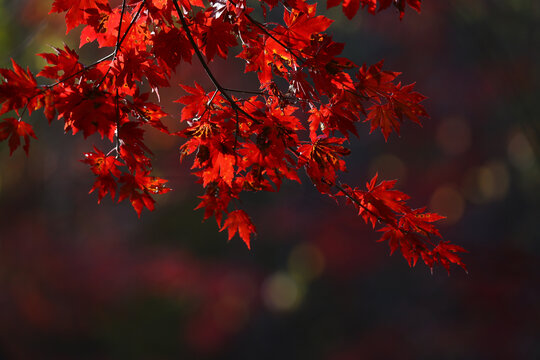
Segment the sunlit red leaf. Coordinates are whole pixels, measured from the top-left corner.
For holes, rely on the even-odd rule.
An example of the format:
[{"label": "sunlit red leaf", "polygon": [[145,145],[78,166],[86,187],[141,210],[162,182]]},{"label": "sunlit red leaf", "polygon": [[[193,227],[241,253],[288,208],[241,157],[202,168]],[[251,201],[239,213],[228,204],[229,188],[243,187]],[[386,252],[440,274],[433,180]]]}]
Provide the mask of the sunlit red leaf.
[{"label": "sunlit red leaf", "polygon": [[97,9],[109,7],[108,0],[54,0],[50,13],[57,13],[66,12],[65,16],[67,28],[66,34],[67,33],[77,26],[84,23],[88,18],[88,14],[86,11],[89,9]]},{"label": "sunlit red leaf", "polygon": [[39,103],[37,97],[41,92],[32,73],[27,69],[26,71],[21,67],[12,59],[13,70],[5,69],[0,69],[0,74],[3,79],[0,83],[0,103],[2,103],[2,107],[0,109],[0,115],[12,110],[17,110],[26,107],[30,113],[39,107]]},{"label": "sunlit red leaf", "polygon": [[22,121],[18,120],[14,118],[5,118],[0,124],[0,142],[9,138],[8,142],[10,150],[10,156],[20,145],[20,138],[23,137],[24,141],[23,149],[28,156],[30,141],[30,137],[37,139],[35,134],[31,125]]},{"label": "sunlit red leaf", "polygon": [[251,235],[256,233],[255,227],[252,223],[248,215],[242,210],[235,210],[228,214],[228,216],[220,230],[221,231],[228,229],[228,239],[231,240],[234,235],[238,232],[239,236],[250,250],[250,239]]}]

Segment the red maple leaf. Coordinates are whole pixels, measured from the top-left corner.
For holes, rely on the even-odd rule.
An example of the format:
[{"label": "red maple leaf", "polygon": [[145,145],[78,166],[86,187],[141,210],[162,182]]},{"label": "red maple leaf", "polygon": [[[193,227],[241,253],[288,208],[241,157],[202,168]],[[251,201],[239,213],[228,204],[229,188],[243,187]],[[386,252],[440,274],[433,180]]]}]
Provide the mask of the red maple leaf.
[{"label": "red maple leaf", "polygon": [[139,218],[144,207],[153,212],[155,201],[150,194],[163,194],[171,190],[165,186],[166,180],[151,176],[148,176],[148,172],[144,171],[138,171],[134,174],[126,173],[119,177],[119,182],[124,184],[120,187],[118,202],[128,198]]},{"label": "red maple leaf", "polygon": [[279,46],[276,42],[271,39],[268,39],[266,36],[262,36],[251,42],[246,42],[243,46],[243,51],[236,56],[246,60],[245,73],[252,71],[258,72],[258,78],[262,86],[263,85],[269,83],[272,79],[272,64],[274,60],[274,53],[272,45]]},{"label": "red maple leaf", "polygon": [[381,220],[393,225],[397,224],[396,214],[404,214],[409,212],[410,210],[405,201],[409,199],[408,195],[393,188],[397,180],[389,181],[383,181],[377,184],[378,178],[378,174],[376,174],[369,183],[366,184],[367,191],[357,189],[351,190],[352,193],[360,203],[357,206],[359,215],[361,215],[367,223],[371,223],[374,228]]},{"label": "red maple leaf", "polygon": [[358,92],[366,97],[366,98],[379,97],[383,96],[390,92],[392,92],[395,86],[392,82],[401,74],[398,72],[383,71],[382,67],[385,62],[381,61],[368,67],[364,64],[359,70],[356,75],[358,81],[355,85]]},{"label": "red maple leaf", "polygon": [[434,255],[436,260],[442,264],[447,270],[449,273],[449,268],[451,263],[457,264],[461,267],[467,272],[467,269],[465,265],[457,254],[457,253],[462,252],[467,252],[465,249],[457,245],[452,244],[448,241],[443,241],[436,246],[432,251]]},{"label": "red maple leaf", "polygon": [[381,11],[393,4],[400,12],[400,20],[404,16],[405,6],[407,4],[418,12],[420,11],[421,0],[327,0],[327,8],[335,7],[342,3],[343,11],[346,16],[351,19],[355,16],[361,6],[367,9],[370,13],[375,14],[378,5],[378,11]]},{"label": "red maple leaf", "polygon": [[33,130],[31,125],[20,120],[13,118],[5,118],[0,124],[0,142],[9,138],[8,142],[10,150],[10,156],[20,145],[20,137],[24,137],[24,143],[23,148],[26,154],[28,155],[30,141],[30,137],[37,138]]},{"label": "red maple leaf", "polygon": [[191,64],[191,59],[194,51],[190,45],[185,33],[176,28],[165,29],[156,33],[152,38],[152,50],[160,64],[164,64],[174,71],[177,65],[183,60]]},{"label": "red maple leaf", "polygon": [[430,213],[426,212],[426,208],[416,209],[406,213],[400,220],[399,226],[406,230],[419,232],[425,234],[426,236],[435,235],[440,237],[441,235],[438,229],[432,224],[435,222],[445,218],[445,217],[440,215],[436,213]]},{"label": "red maple leaf", "polygon": [[80,161],[91,166],[91,170],[96,176],[94,184],[89,193],[91,193],[96,190],[98,191],[98,203],[109,193],[112,199],[114,199],[116,193],[117,183],[115,179],[121,176],[121,172],[118,167],[122,165],[122,164],[116,157],[107,155],[102,152],[94,146],[94,152],[84,153],[84,159]]},{"label": "red maple leaf", "polygon": [[390,104],[384,104],[382,105],[374,105],[367,109],[368,115],[364,121],[371,123],[370,133],[371,133],[378,128],[380,128],[386,141],[393,128],[399,136],[401,120],[398,118]]},{"label": "red maple leaf", "polygon": [[237,40],[233,33],[233,27],[230,23],[226,22],[221,18],[213,18],[211,17],[206,19],[204,24],[200,25],[201,37],[201,46],[208,60],[211,61],[217,55],[225,59],[227,59],[228,49],[237,45]]},{"label": "red maple leaf", "polygon": [[36,80],[28,68],[26,71],[21,67],[12,59],[13,70],[5,69],[0,69],[0,74],[3,78],[3,80],[0,84],[0,103],[4,103],[0,109],[0,115],[12,110],[17,110],[26,107],[30,113],[34,110],[40,107],[37,95],[41,93],[41,91],[37,86]]},{"label": "red maple leaf", "polygon": [[355,89],[373,104],[367,109],[368,113],[365,122],[371,122],[370,133],[379,128],[380,128],[386,141],[393,129],[399,135],[400,126],[405,117],[421,126],[419,116],[429,117],[423,106],[419,103],[427,98],[418,92],[413,91],[414,83],[402,87],[401,83],[395,84],[393,82],[400,73],[394,72],[382,71],[382,61],[370,67],[362,66],[356,75],[358,81],[355,85]]},{"label": "red maple leaf", "polygon": [[89,152],[84,154],[84,159],[80,161],[91,166],[91,169],[94,174],[98,176],[104,176],[110,174],[119,177],[121,174],[120,170],[118,170],[118,166],[122,165],[115,156],[106,155],[101,151],[94,146],[94,152]]},{"label": "red maple leaf", "polygon": [[250,249],[250,240],[251,234],[256,234],[256,230],[249,217],[245,211],[241,210],[236,210],[229,213],[228,216],[220,230],[221,231],[228,229],[228,240],[231,240],[234,235],[238,232],[239,235],[249,249]]},{"label": "red maple leaf", "polygon": [[85,23],[89,16],[88,9],[101,9],[109,7],[108,0],[54,0],[50,13],[57,13],[66,12],[65,16],[67,29],[66,34],[78,25]]},{"label": "red maple leaf", "polygon": [[[331,25],[333,21],[324,16],[312,16],[311,14],[298,11],[290,11],[292,12],[284,11],[284,21],[287,27],[283,27],[277,30],[278,33],[282,31],[285,33],[286,38],[298,48],[309,44],[312,37],[316,37],[316,35],[326,30]],[[311,8],[310,12],[315,14],[315,8]]]},{"label": "red maple leaf", "polygon": [[[56,52],[55,54],[51,53],[42,53],[37,55],[46,60],[49,65],[44,67],[37,75],[49,78],[50,79],[67,78],[72,75],[81,71],[84,67],[79,61],[79,57],[77,53],[66,45],[65,44],[64,49],[55,48]],[[72,82],[76,80],[73,77]]]},{"label": "red maple leaf", "polygon": [[343,138],[321,136],[312,143],[300,146],[298,150],[301,155],[298,166],[307,165],[307,171],[309,175],[321,191],[327,192],[330,185],[334,184],[336,177],[336,171],[346,171],[345,161],[341,158],[350,154],[350,150],[341,145],[346,140]]}]

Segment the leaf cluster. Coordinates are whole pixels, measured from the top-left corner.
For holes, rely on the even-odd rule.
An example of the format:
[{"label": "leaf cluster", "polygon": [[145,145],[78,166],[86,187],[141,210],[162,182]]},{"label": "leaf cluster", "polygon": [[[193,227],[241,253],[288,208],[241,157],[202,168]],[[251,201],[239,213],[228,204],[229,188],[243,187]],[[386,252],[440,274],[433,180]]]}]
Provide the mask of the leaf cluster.
[{"label": "leaf cluster", "polygon": [[[123,0],[121,5],[113,8],[108,0],[54,0],[51,12],[65,13],[67,32],[82,24],[80,45],[96,42],[100,48],[110,48],[111,54],[85,66],[76,51],[66,46],[54,53],[38,54],[49,63],[36,75],[46,82],[39,86],[33,75],[14,63],[13,70],[1,69],[0,115],[16,110],[19,119],[11,117],[0,123],[0,140],[9,139],[11,153],[20,145],[20,137],[24,138],[27,153],[30,137],[35,137],[31,125],[23,121],[23,113],[43,109],[48,121],[63,120],[65,132],[80,133],[86,138],[96,134],[113,144],[108,152],[98,149],[85,153],[82,161],[89,166],[96,179],[90,192],[97,191],[98,202],[107,195],[129,201],[139,216],[144,208],[154,210],[154,196],[169,191],[165,180],[152,175],[151,151],[145,143],[145,129],[151,127],[182,140],[180,159],[192,159],[192,171],[205,191],[197,208],[204,208],[204,218],[214,217],[222,231],[227,229],[230,240],[237,232],[248,247],[256,230],[247,213],[238,207],[238,198],[245,191],[277,191],[284,180],[300,181],[299,172],[304,171],[320,192],[336,198],[344,197],[356,207],[360,216],[383,233],[381,240],[388,240],[392,252],[399,248],[412,267],[420,257],[430,267],[439,262],[448,269],[450,262],[465,267],[456,254],[464,249],[440,240],[437,245],[432,238],[441,236],[433,223],[443,217],[420,209],[410,209],[405,202],[407,195],[393,189],[394,183],[373,178],[363,190],[340,183],[339,173],[346,171],[345,157],[351,152],[344,144],[359,136],[356,123],[369,122],[372,131],[380,129],[386,140],[407,119],[418,124],[428,115],[421,103],[426,97],[415,91],[414,84],[403,85],[396,80],[400,73],[382,70],[383,63],[359,66],[341,55],[345,45],[334,41],[327,31],[333,21],[317,12],[317,5],[301,0],[265,0],[259,2],[264,17],[258,20],[245,0],[140,0]],[[179,114],[172,114],[183,126],[181,131],[172,132],[161,122],[166,115],[159,100],[159,89],[170,87],[172,75],[180,64],[192,62],[194,58],[201,64],[215,88],[206,90],[199,84],[179,84],[186,94],[176,101],[184,106]],[[257,73],[259,89],[230,89],[223,85],[208,65],[216,58],[228,59],[235,54],[245,62],[245,72]],[[361,6],[373,13],[395,5],[402,17],[406,4],[420,12],[420,1],[328,0],[328,7],[342,4],[347,17],[352,18]],[[268,21],[270,12],[282,12],[282,22],[276,23]]]}]

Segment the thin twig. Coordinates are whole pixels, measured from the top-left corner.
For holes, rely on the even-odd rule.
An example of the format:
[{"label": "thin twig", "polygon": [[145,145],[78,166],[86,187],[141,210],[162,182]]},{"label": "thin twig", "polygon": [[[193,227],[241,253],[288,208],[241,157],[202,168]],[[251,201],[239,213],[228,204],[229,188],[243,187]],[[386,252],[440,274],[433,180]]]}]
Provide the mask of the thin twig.
[{"label": "thin twig", "polygon": [[244,90],[227,88],[224,87],[223,90],[230,92],[234,92],[241,93],[249,94],[263,96],[268,96],[269,94],[267,92],[257,91]]}]

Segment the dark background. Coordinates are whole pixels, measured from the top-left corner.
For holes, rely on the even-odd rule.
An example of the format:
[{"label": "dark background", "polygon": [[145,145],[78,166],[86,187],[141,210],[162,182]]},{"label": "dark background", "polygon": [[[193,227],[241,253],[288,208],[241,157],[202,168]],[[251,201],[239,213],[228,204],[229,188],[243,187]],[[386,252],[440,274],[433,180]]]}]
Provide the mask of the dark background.
[{"label": "dark background", "polygon": [[[0,144],[0,359],[326,359],[540,359],[540,278],[539,263],[540,219],[540,117],[540,3],[532,0],[459,0],[453,1],[424,1],[422,15],[408,9],[402,22],[392,9],[374,16],[362,12],[349,23],[337,8],[327,12],[336,22],[330,29],[336,39],[347,43],[345,54],[358,64],[373,64],[385,58],[385,69],[401,71],[403,83],[416,82],[418,90],[430,98],[424,102],[431,116],[421,128],[409,122],[402,127],[401,137],[392,134],[387,144],[379,132],[368,135],[369,125],[359,124],[360,138],[352,144],[345,181],[361,186],[377,172],[385,179],[399,178],[398,188],[412,196],[412,206],[424,206],[449,217],[440,224],[444,238],[470,250],[463,256],[470,273],[454,267],[449,275],[440,267],[432,273],[421,264],[411,269],[399,254],[388,257],[388,246],[349,208],[319,195],[304,177],[304,184],[285,184],[280,193],[243,196],[242,203],[259,229],[250,252],[237,237],[228,243],[212,219],[202,224],[202,211],[193,211],[201,191],[185,164],[178,164],[178,141],[150,132],[150,146],[156,153],[156,173],[169,179],[174,191],[159,198],[156,212],[144,212],[140,220],[128,204],[117,204],[108,199],[97,205],[95,194],[88,195],[94,176],[79,160],[97,139],[65,135],[60,121],[49,126],[40,113],[30,119],[40,140],[32,142],[28,159],[20,149],[10,158],[7,143]],[[8,67],[10,57],[35,69],[41,65],[34,55],[66,42],[77,49],[77,30],[66,37],[62,16],[46,16],[51,1],[5,1],[0,1],[0,67]],[[216,62],[211,65],[225,85],[254,86],[240,62]],[[205,84],[199,68],[180,67],[174,82],[191,84],[196,79]],[[81,50],[88,63],[94,59],[95,50],[88,46]],[[164,102],[179,96],[175,91],[161,95]],[[173,116],[179,111],[177,104],[166,107]],[[169,126],[178,126],[171,117]]]}]

